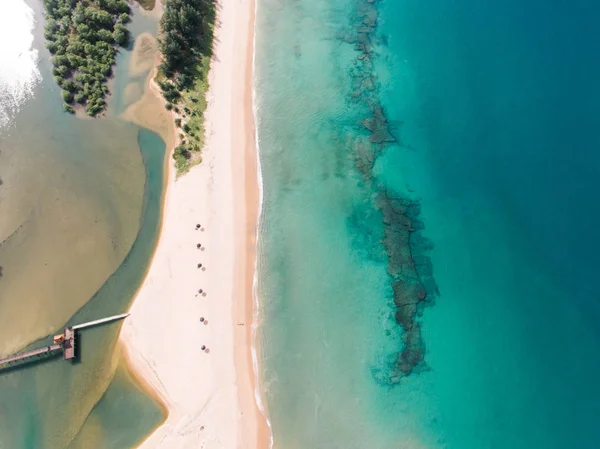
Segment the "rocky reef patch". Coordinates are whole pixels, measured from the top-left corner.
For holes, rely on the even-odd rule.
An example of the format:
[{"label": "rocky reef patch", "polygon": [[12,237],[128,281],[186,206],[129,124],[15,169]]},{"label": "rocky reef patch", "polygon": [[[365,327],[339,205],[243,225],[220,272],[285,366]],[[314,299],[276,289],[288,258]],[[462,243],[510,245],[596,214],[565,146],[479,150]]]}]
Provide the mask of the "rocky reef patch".
[{"label": "rocky reef patch", "polygon": [[421,206],[418,201],[393,192],[376,178],[374,167],[376,160],[383,152],[392,148],[406,148],[387,117],[379,95],[379,82],[373,63],[377,55],[377,48],[386,44],[386,38],[377,36],[379,13],[377,7],[379,0],[358,0],[351,27],[338,35],[338,39],[353,46],[356,56],[352,63],[349,99],[368,113],[355,125],[359,131],[352,142],[352,155],[355,167],[372,193],[372,204],[382,218],[384,231],[381,244],[386,254],[387,273],[389,277],[395,310],[395,321],[402,329],[402,346],[394,357],[391,369],[383,379],[378,375],[378,381],[393,384],[399,383],[402,379],[426,369],[425,357],[426,353],[421,327],[424,308],[434,304],[439,292],[433,276],[432,259],[427,255],[433,244],[422,235],[424,225],[420,218]]}]

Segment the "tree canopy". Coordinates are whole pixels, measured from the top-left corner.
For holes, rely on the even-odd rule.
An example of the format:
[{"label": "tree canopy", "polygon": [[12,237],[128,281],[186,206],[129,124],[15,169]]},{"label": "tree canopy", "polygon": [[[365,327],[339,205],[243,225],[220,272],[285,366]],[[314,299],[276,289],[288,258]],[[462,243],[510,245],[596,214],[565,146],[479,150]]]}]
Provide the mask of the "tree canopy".
[{"label": "tree canopy", "polygon": [[168,0],[160,23],[161,31],[159,45],[163,58],[157,78],[157,82],[167,102],[166,109],[182,115],[176,118],[176,125],[186,133],[180,135],[181,143],[175,150],[173,156],[179,171],[186,171],[193,161],[198,161],[200,157],[194,157],[202,148],[204,136],[203,114],[206,107],[205,95],[208,87],[207,77],[212,53],[213,30],[215,18],[215,0]]},{"label": "tree canopy", "polygon": [[[63,91],[62,98],[68,106],[74,103],[84,106],[88,115],[95,116],[107,107],[104,99],[108,91],[106,84],[108,78],[111,74],[117,51],[117,46],[127,46],[129,39],[129,32],[125,26],[130,20],[130,9],[126,0],[43,0],[47,20],[44,35],[46,39],[46,45],[52,56],[53,74],[57,83]],[[66,111],[73,112],[73,107],[64,107]]]},{"label": "tree canopy", "polygon": [[197,64],[202,55],[211,55],[212,40],[215,11],[215,0],[169,0],[167,4],[161,19],[162,38],[160,42],[160,48],[164,59],[160,69],[167,78],[174,78],[176,82],[180,76],[188,76],[188,87]]}]

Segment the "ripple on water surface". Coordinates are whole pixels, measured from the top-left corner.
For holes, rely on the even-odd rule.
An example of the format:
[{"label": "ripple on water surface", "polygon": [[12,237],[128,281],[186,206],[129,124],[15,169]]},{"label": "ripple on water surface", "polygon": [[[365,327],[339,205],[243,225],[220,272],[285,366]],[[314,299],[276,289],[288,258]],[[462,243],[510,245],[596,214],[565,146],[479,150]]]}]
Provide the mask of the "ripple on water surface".
[{"label": "ripple on water surface", "polygon": [[37,66],[38,58],[38,51],[32,47],[34,37],[33,30],[35,25],[34,12],[23,0],[12,0],[0,2],[0,130],[8,125],[27,97],[32,95],[33,87],[40,78],[40,74]]}]

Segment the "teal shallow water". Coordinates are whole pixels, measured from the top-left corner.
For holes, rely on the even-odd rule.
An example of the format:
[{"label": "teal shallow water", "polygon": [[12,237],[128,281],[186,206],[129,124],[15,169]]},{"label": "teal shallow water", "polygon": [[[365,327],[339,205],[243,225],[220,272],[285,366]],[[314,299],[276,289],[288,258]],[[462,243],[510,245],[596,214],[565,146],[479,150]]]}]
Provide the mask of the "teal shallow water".
[{"label": "teal shallow water", "polygon": [[[394,319],[393,295],[384,245],[385,229],[376,185],[356,168],[370,165],[360,157],[360,144],[367,133],[360,121],[369,115],[369,107],[349,94],[354,88],[352,75],[357,55],[353,45],[346,42],[353,31],[351,21],[355,6],[354,2],[304,3],[278,9],[268,2],[259,4],[257,44],[257,79],[260,152],[264,183],[264,195],[259,266],[259,295],[264,306],[260,342],[263,348],[263,382],[277,447],[393,447],[400,442],[419,444],[419,428],[429,422],[428,412],[405,414],[412,402],[418,402],[424,388],[419,384],[408,391],[408,396],[395,394],[388,384],[397,376],[395,361],[401,349],[402,334]],[[398,431],[387,432],[391,419]],[[282,36],[274,41],[263,36]],[[289,70],[296,75],[289,79]]]},{"label": "teal shallow water", "polygon": [[[257,21],[257,106],[264,198],[259,255],[259,293],[263,306],[259,341],[262,347],[262,379],[276,448],[590,448],[599,446],[600,389],[594,380],[600,372],[598,295],[593,292],[600,245],[595,230],[600,221],[594,197],[598,189],[597,124],[595,77],[600,71],[594,57],[600,41],[591,20],[596,8],[589,2],[450,2],[379,1],[369,7],[366,2],[335,0],[329,2],[261,0]],[[406,314],[397,315],[398,294],[389,275],[411,255],[431,301],[414,315],[423,339],[410,336],[411,348],[421,348],[424,359],[409,376],[399,375],[398,361],[406,347]],[[422,231],[413,233],[408,246],[400,231],[390,245],[390,223],[381,199],[381,191],[402,202],[418,202],[420,211],[411,224]],[[361,144],[378,106],[383,106],[387,129],[395,139],[370,152]],[[415,285],[410,270],[402,274],[407,284]]]}]

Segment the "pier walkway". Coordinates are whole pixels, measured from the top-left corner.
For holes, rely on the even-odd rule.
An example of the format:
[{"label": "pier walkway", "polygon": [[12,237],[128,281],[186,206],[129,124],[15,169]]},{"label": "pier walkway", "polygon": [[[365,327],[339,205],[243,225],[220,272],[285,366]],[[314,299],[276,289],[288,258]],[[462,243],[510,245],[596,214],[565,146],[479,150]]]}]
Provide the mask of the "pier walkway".
[{"label": "pier walkway", "polygon": [[126,318],[129,314],[130,313],[125,313],[123,314],[117,315],[84,323],[77,325],[76,325],[72,327],[73,330],[77,330],[91,327],[110,322]]},{"label": "pier walkway", "polygon": [[54,344],[49,346],[34,350],[11,356],[0,360],[0,367],[9,364],[24,361],[28,359],[36,358],[40,358],[43,356],[49,355],[62,349],[62,346],[58,344]]},{"label": "pier walkway", "polygon": [[0,370],[19,363],[24,363],[30,361],[38,360],[47,356],[53,355],[59,351],[63,351],[63,359],[68,360],[76,358],[75,348],[76,340],[76,334],[78,330],[91,327],[110,322],[123,319],[127,317],[130,313],[126,313],[84,323],[71,327],[66,327],[62,334],[54,336],[52,345],[37,349],[17,354],[4,358],[0,359]]}]

